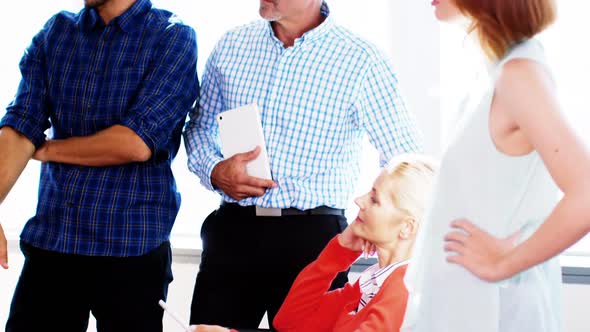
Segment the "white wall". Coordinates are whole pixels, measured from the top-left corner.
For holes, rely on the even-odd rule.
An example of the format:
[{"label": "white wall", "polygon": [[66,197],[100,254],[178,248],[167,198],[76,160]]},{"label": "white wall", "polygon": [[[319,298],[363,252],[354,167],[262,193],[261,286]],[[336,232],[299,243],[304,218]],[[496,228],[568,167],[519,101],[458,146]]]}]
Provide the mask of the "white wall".
[{"label": "white wall", "polygon": [[441,116],[440,97],[439,93],[440,89],[440,42],[439,23],[434,19],[432,7],[429,1],[390,1],[389,19],[385,22],[383,28],[391,32],[390,41],[387,50],[394,63],[394,68],[399,76],[401,87],[406,97],[409,109],[416,113],[419,126],[425,134],[425,151],[430,154],[436,154],[440,152]]}]

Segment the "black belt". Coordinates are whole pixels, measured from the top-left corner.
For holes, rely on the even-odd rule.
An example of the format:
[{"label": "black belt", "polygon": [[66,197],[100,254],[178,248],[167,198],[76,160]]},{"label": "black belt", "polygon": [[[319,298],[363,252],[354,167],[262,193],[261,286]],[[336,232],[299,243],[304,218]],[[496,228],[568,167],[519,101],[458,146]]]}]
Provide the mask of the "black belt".
[{"label": "black belt", "polygon": [[338,209],[325,206],[321,206],[311,209],[301,210],[294,208],[273,209],[265,208],[261,209],[254,206],[241,206],[236,203],[229,203],[222,200],[221,207],[229,209],[236,209],[241,211],[239,212],[246,213],[251,215],[265,216],[258,214],[257,211],[264,210],[270,213],[265,215],[266,216],[293,216],[316,215],[330,215],[345,216],[345,209]]}]

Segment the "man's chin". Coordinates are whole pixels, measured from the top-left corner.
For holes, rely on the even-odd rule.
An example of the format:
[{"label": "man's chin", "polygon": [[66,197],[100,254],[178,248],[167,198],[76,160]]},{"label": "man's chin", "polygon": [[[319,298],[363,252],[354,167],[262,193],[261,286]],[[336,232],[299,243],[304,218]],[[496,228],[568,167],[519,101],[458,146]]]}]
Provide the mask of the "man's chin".
[{"label": "man's chin", "polygon": [[278,21],[281,17],[280,15],[269,10],[268,10],[263,6],[262,5],[259,11],[259,14],[263,19],[267,21],[272,22]]},{"label": "man's chin", "polygon": [[94,8],[99,7],[105,4],[108,0],[85,0],[84,2],[84,6],[87,8]]}]

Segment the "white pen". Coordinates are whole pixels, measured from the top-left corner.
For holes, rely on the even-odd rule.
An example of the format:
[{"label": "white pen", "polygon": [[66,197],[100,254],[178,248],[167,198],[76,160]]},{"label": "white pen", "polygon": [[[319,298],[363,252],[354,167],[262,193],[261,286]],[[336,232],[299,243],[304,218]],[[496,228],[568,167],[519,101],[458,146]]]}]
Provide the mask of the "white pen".
[{"label": "white pen", "polygon": [[191,332],[191,331],[190,327],[183,322],[178,315],[169,309],[167,305],[163,300],[159,300],[159,304],[164,310],[166,312],[183,328],[186,332]]}]

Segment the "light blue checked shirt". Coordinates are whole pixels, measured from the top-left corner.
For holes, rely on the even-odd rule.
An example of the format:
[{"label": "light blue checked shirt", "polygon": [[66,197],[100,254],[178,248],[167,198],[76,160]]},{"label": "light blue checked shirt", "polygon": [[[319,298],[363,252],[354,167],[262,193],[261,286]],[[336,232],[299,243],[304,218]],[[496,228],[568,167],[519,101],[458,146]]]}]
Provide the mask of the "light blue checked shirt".
[{"label": "light blue checked shirt", "polygon": [[[400,153],[421,151],[422,143],[413,115],[407,111],[397,86],[397,79],[386,57],[371,44],[334,23],[324,2],[322,12],[326,18],[322,24],[295,41],[294,46],[286,48],[275,36],[269,22],[261,20],[229,31],[219,41],[209,58],[203,75],[199,107],[192,111],[184,132],[189,169],[198,175],[207,189],[214,190],[210,177],[214,166],[224,159],[221,153],[215,116],[220,112],[252,103],[259,104],[272,177],[278,184],[277,188],[267,190],[264,196],[247,198],[238,202],[242,206],[256,205],[264,207],[308,209],[323,205],[336,208],[346,208],[358,180],[363,134],[368,133],[371,143],[380,151],[382,167],[390,158]],[[227,203],[237,201],[220,192]]]}]

